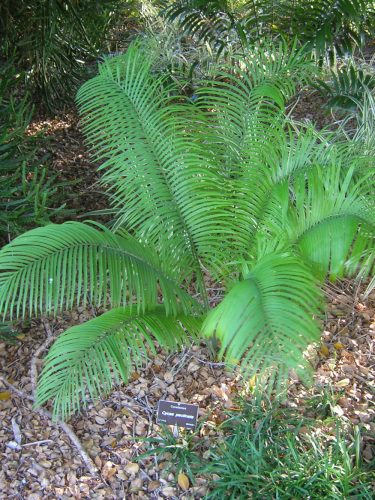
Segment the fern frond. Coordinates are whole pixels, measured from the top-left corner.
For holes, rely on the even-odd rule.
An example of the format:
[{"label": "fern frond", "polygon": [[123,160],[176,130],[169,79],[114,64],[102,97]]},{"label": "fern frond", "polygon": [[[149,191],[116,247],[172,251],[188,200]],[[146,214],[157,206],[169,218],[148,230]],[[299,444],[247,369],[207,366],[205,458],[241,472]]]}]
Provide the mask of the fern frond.
[{"label": "fern frond", "polygon": [[160,287],[166,312],[174,314],[182,307],[184,311],[189,310],[193,301],[179,286],[174,275],[167,272],[155,254],[128,235],[116,235],[103,228],[77,222],[67,222],[61,225],[50,225],[32,230],[20,236],[0,250],[0,312],[3,317],[25,317],[27,309],[31,315],[56,313],[60,310],[69,309],[78,304],[86,305],[88,301],[98,306],[109,303],[113,306],[132,304],[136,296],[138,312],[154,306],[158,303],[158,293]]},{"label": "fern frond", "polygon": [[309,344],[319,339],[319,328],[313,317],[319,315],[321,306],[321,294],[314,278],[309,270],[300,260],[291,254],[278,252],[266,256],[259,260],[241,282],[236,283],[218,307],[208,314],[203,327],[203,334],[207,336],[215,335],[221,342],[221,354],[228,361],[241,360],[241,366],[247,375],[254,374],[258,371],[267,374],[269,369],[281,380],[287,374],[289,369],[294,369],[301,373],[309,366],[302,354]]},{"label": "fern frond", "polygon": [[149,350],[155,354],[155,341],[167,349],[175,349],[187,342],[187,332],[193,337],[198,334],[201,320],[192,316],[166,317],[164,308],[160,306],[153,311],[145,313],[137,313],[130,308],[116,308],[83,324],[72,327],[59,336],[47,355],[38,385],[37,396],[38,407],[53,398],[53,412],[55,417],[65,419],[87,402],[88,398],[92,399],[103,393],[108,393],[115,383],[122,381],[126,383],[134,366],[138,369],[145,364]]}]

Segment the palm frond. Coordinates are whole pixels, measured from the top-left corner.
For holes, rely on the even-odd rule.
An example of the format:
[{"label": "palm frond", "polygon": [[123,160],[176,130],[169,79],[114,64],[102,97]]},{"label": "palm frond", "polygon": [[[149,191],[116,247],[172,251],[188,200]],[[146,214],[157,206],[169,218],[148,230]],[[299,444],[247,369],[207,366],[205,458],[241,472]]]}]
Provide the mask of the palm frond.
[{"label": "palm frond", "polygon": [[174,275],[169,273],[160,263],[158,257],[151,251],[126,234],[116,235],[103,228],[76,222],[68,222],[61,225],[50,225],[30,231],[20,236],[0,250],[0,311],[3,317],[25,317],[27,310],[31,314],[46,314],[65,309],[71,309],[74,305],[92,303],[100,305],[109,303],[113,306],[132,304],[136,298],[138,312],[157,305],[159,286],[166,311],[175,315],[181,306],[186,312],[194,302],[176,283]]},{"label": "palm frond", "polygon": [[161,13],[170,21],[178,21],[180,29],[182,29],[186,35],[197,36],[200,41],[212,43],[220,51],[228,44],[228,35],[236,33],[237,23],[234,14],[228,2],[224,0],[178,0],[165,8]]},{"label": "palm frond", "polygon": [[149,350],[155,354],[155,341],[167,349],[175,349],[187,342],[187,333],[194,337],[199,331],[201,320],[192,316],[166,317],[164,308],[160,306],[151,312],[137,313],[130,308],[116,308],[81,325],[73,326],[58,337],[47,355],[37,390],[37,406],[41,405],[53,398],[53,416],[65,419],[79,409],[81,405],[103,393],[108,393],[115,383],[122,381],[126,383],[134,366],[138,369],[145,364]]},{"label": "palm frond", "polygon": [[321,304],[321,294],[311,273],[301,260],[290,254],[275,252],[260,259],[250,271],[245,275],[244,280],[235,284],[219,306],[209,313],[203,327],[203,334],[207,336],[215,335],[221,342],[221,354],[227,361],[240,360],[242,367],[247,375],[253,375],[258,371],[270,375],[269,370],[272,367],[272,376],[279,377],[279,382],[287,375],[289,369],[294,369],[303,374],[308,365],[302,354],[309,344],[319,339],[319,328],[313,317],[319,315]]},{"label": "palm frond", "polygon": [[375,206],[373,200],[365,196],[371,185],[375,188],[373,174],[369,171],[367,176],[363,175],[357,182],[354,178],[354,168],[349,169],[346,173],[339,168],[332,168],[326,172],[318,171],[311,174],[308,184],[308,190],[304,189],[301,179],[295,186],[296,206],[295,232],[293,238],[306,259],[312,263],[317,269],[318,273],[328,274],[334,279],[348,273],[352,275],[361,269],[362,273],[368,274],[372,271],[375,259]]},{"label": "palm frond", "polygon": [[374,28],[375,8],[373,3],[366,0],[293,0],[253,0],[241,2],[229,2],[218,0],[176,0],[165,9],[164,13],[169,20],[177,20],[179,26],[184,32],[210,44],[220,52],[233,45],[238,47],[267,38],[283,37],[292,40],[297,37],[310,50],[315,52],[317,58],[328,55],[332,57],[335,51],[341,55],[351,51],[355,45],[362,46],[365,36],[371,37]]},{"label": "palm frond", "polygon": [[359,106],[359,103],[363,102],[366,91],[372,91],[375,87],[375,76],[364,68],[362,68],[353,61],[350,61],[347,65],[331,70],[328,82],[318,80],[316,87],[320,92],[328,101],[326,105],[328,108],[339,109],[347,111],[356,112]]},{"label": "palm frond", "polygon": [[235,240],[241,244],[239,250],[232,249],[230,255],[233,259],[247,249],[257,226],[257,218],[268,195],[271,183],[270,173],[278,168],[280,161],[280,151],[288,147],[287,137],[284,130],[284,104],[295,91],[297,80],[293,75],[298,75],[298,81],[308,80],[312,69],[311,62],[296,46],[288,47],[283,43],[273,46],[256,46],[242,57],[233,58],[233,66],[219,66],[212,71],[213,79],[204,86],[196,90],[197,99],[196,104],[207,118],[205,141],[208,150],[212,151],[213,161],[222,177],[226,190],[225,196],[232,201],[231,208],[232,218],[228,222]]},{"label": "palm frond", "polygon": [[113,14],[119,3],[112,0],[101,2],[87,0],[80,2],[69,0],[50,0],[46,1],[34,0],[21,0],[17,2],[10,0],[2,0],[0,7],[0,28],[2,35],[2,49],[4,59],[8,59],[12,53],[15,57],[15,65],[18,70],[26,70],[27,76],[26,83],[39,93],[43,99],[41,104],[47,106],[49,110],[55,110],[64,98],[72,97],[86,69],[85,60],[97,56],[98,50],[103,44],[105,33],[109,26]]}]

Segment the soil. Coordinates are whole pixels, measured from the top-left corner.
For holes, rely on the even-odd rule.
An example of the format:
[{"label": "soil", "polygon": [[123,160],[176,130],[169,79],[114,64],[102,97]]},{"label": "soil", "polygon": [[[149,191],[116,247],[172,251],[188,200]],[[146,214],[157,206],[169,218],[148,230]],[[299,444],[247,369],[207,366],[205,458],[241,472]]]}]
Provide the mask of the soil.
[{"label": "soil", "polygon": [[55,207],[65,203],[65,208],[74,212],[69,215],[69,219],[82,219],[86,213],[108,208],[108,197],[98,182],[101,176],[97,173],[97,166],[92,160],[84,141],[77,113],[74,110],[52,119],[48,118],[37,118],[28,127],[28,135],[37,137],[44,137],[36,156],[44,160],[44,164],[48,165],[50,175],[56,175],[56,183],[60,183],[62,186],[56,199],[52,200]]}]

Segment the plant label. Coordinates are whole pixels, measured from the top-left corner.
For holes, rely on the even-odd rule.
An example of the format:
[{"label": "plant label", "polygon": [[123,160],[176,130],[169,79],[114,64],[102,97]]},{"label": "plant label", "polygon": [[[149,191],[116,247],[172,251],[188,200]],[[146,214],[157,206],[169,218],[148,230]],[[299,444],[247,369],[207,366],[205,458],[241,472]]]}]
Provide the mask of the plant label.
[{"label": "plant label", "polygon": [[196,428],[199,407],[196,405],[170,401],[160,400],[158,404],[157,417],[157,423],[192,429]]}]

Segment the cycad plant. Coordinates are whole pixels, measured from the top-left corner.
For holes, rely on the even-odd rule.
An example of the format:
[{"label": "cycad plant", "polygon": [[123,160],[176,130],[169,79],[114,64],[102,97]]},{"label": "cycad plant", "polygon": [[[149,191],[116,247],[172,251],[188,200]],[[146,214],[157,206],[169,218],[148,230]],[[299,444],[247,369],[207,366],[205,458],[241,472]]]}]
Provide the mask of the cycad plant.
[{"label": "cycad plant", "polygon": [[[240,364],[246,375],[262,372],[270,388],[285,378],[292,367],[304,378],[309,366],[303,355],[308,343],[319,339],[319,317],[323,303],[318,281],[359,272],[368,273],[373,268],[375,224],[371,194],[374,179],[366,168],[368,163],[347,144],[333,145],[327,140],[317,140],[314,129],[296,131],[284,120],[284,103],[293,94],[296,82],[308,77],[312,67],[298,49],[257,47],[228,67],[217,68],[216,77],[197,90],[193,100],[178,96],[176,89],[153,70],[152,57],[135,42],[123,56],[103,62],[96,77],[84,84],[77,97],[87,138],[110,194],[115,220],[111,230],[94,223],[69,222],[28,231],[0,251],[0,312],[11,318],[53,313],[79,305],[112,306],[109,311],[81,325],[74,326],[58,337],[47,355],[38,388],[39,405],[53,398],[55,415],[65,418],[78,409],[82,401],[109,390],[114,380],[127,379],[132,366],[142,364],[155,343],[173,350],[193,336],[215,337],[220,357]],[[220,305],[210,311],[207,284],[213,280],[223,284],[227,292]]]},{"label": "cycad plant", "polygon": [[162,12],[170,20],[177,20],[184,32],[216,46],[219,51],[236,42],[242,45],[255,40],[261,41],[265,37],[271,37],[298,38],[307,48],[315,53],[318,59],[326,55],[333,59],[335,53],[343,54],[352,51],[355,46],[363,46],[366,37],[371,39],[375,21],[375,5],[373,1],[363,0],[242,0],[235,1],[223,0],[176,0],[166,6]]},{"label": "cycad plant", "polygon": [[362,68],[352,60],[347,65],[335,68],[335,71],[331,70],[329,81],[327,82],[319,80],[316,85],[318,89],[328,100],[326,106],[330,108],[337,109],[341,111],[354,113],[360,111],[361,105],[366,98],[366,94],[373,91],[375,87],[375,76],[373,71],[366,71],[366,68]]},{"label": "cycad plant", "polygon": [[7,59],[14,56],[14,62],[18,71],[25,71],[27,85],[42,98],[42,104],[48,108],[55,110],[61,101],[75,93],[78,83],[82,80],[85,69],[85,62],[96,57],[110,26],[114,12],[120,8],[122,2],[107,0],[100,2],[92,0],[19,0],[15,2],[11,0],[3,0],[0,5],[0,54]]}]

